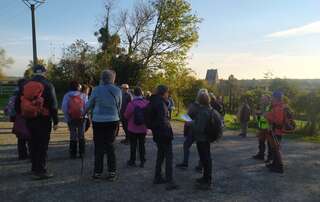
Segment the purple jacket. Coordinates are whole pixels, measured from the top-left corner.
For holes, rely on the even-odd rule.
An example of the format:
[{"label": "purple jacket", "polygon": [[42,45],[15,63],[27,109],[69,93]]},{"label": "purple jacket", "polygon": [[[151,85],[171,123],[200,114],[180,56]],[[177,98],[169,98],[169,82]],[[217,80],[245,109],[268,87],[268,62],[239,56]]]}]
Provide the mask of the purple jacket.
[{"label": "purple jacket", "polygon": [[136,106],[140,107],[141,108],[145,108],[149,103],[150,102],[146,100],[141,97],[135,97],[128,105],[124,114],[124,116],[128,121],[128,128],[129,132],[139,134],[145,134],[147,133],[147,129],[145,125],[135,125],[134,120],[134,110]]}]

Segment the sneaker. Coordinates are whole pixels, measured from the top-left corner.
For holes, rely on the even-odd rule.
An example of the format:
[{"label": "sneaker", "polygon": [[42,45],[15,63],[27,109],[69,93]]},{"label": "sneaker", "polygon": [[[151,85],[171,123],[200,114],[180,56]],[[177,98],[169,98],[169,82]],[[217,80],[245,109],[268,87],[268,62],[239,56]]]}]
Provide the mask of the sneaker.
[{"label": "sneaker", "polygon": [[176,183],[172,182],[168,182],[166,188],[167,191],[175,190],[179,188],[179,187]]},{"label": "sneaker", "polygon": [[188,168],[188,164],[182,163],[178,164],[177,163],[176,168],[184,169],[187,169]]},{"label": "sneaker", "polygon": [[269,169],[270,173],[271,172],[283,174],[284,172],[284,171],[283,167],[270,166]]},{"label": "sneaker", "polygon": [[102,179],[102,174],[100,173],[94,173],[92,177],[94,180],[98,180]]},{"label": "sneaker", "polygon": [[42,180],[49,179],[53,177],[53,174],[51,173],[46,172],[44,173],[34,173],[33,175],[33,179],[36,180]]},{"label": "sneaker", "polygon": [[162,177],[156,177],[153,182],[153,184],[157,185],[161,184],[165,184],[166,182],[166,180]]},{"label": "sneaker", "polygon": [[264,155],[258,154],[251,157],[256,160],[260,160],[264,161]]},{"label": "sneaker", "polygon": [[111,181],[109,182],[113,182],[116,181],[117,177],[115,172],[109,172],[109,174],[106,178],[106,180]]},{"label": "sneaker", "polygon": [[127,166],[130,167],[136,167],[136,166],[135,162],[129,160],[127,163]]}]

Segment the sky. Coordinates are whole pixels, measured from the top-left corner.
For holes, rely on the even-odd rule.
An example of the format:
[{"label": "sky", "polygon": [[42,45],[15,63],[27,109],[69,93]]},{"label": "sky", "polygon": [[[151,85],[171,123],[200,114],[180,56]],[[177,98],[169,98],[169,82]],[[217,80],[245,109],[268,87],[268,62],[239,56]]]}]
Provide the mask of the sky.
[{"label": "sky", "polygon": [[[320,0],[189,0],[194,11],[202,20],[199,29],[199,41],[190,51],[188,61],[188,67],[192,68],[199,78],[204,78],[208,68],[218,68],[220,78],[228,78],[232,73],[237,78],[242,79],[263,78],[265,72],[272,72],[274,77],[285,78],[320,78]],[[36,18],[38,46],[38,58],[52,58],[56,60],[61,56],[62,48],[67,46],[77,39],[83,39],[93,46],[99,46],[93,33],[100,27],[104,14],[104,0],[48,0],[45,4],[39,7],[36,12]],[[22,75],[28,63],[32,58],[31,29],[31,21],[30,10],[19,0],[1,0],[0,13],[0,47],[7,51],[7,55],[13,58],[15,62],[10,68],[3,70],[7,75],[16,76]],[[116,0],[116,9],[131,9],[136,0]]]}]

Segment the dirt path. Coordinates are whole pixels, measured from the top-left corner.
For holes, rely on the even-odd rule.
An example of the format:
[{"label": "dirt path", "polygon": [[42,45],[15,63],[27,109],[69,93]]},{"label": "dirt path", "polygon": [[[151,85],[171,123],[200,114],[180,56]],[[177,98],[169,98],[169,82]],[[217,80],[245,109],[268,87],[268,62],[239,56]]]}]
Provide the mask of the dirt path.
[{"label": "dirt path", "polygon": [[[113,183],[105,182],[95,182],[91,180],[93,157],[93,148],[91,141],[87,148],[88,154],[85,159],[84,176],[80,178],[81,160],[68,160],[67,136],[65,126],[53,135],[49,151],[48,167],[55,174],[54,178],[47,181],[32,181],[29,176],[25,174],[29,169],[30,165],[28,161],[17,161],[16,149],[14,136],[7,134],[11,125],[0,122],[0,201],[85,201],[146,201],[150,202],[169,201],[289,201],[320,201],[320,176],[319,172],[320,164],[319,157],[320,145],[307,143],[293,142],[284,142],[283,149],[285,156],[286,173],[282,175],[269,173],[263,164],[250,158],[256,151],[256,139],[253,135],[244,139],[238,137],[231,131],[226,132],[222,141],[218,144],[213,145],[212,149],[214,174],[214,188],[211,192],[195,191],[193,187],[194,179],[200,176],[193,169],[198,160],[195,145],[191,149],[190,168],[185,171],[175,169],[175,178],[180,187],[177,191],[167,192],[163,186],[153,186],[152,181],[156,149],[150,136],[147,141],[147,163],[145,168],[127,168],[125,164],[129,153],[129,146],[119,145],[120,136],[117,141],[116,148],[119,177],[118,181]],[[178,163],[182,158],[182,147],[183,139],[181,135],[182,124],[175,124],[176,137],[174,141],[174,162]],[[92,135],[88,135],[89,140]]]}]

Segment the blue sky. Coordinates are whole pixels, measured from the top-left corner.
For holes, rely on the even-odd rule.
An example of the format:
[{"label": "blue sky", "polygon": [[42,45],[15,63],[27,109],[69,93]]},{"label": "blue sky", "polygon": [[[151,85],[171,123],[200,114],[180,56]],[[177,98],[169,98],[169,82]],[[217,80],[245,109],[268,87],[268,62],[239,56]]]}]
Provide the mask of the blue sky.
[{"label": "blue sky", "polygon": [[[190,52],[189,65],[200,78],[204,77],[207,68],[218,68],[221,78],[226,78],[232,73],[238,78],[262,78],[264,72],[272,71],[276,77],[297,78],[320,78],[320,0],[189,0],[194,10],[203,20],[200,26],[200,40]],[[47,0],[47,3],[38,8],[36,15],[37,21],[38,53],[39,58],[47,58],[55,55],[57,59],[61,54],[61,49],[77,39],[82,39],[97,47],[97,41],[93,34],[98,28],[104,16],[103,0]],[[4,71],[9,75],[21,75],[32,56],[31,33],[31,23],[30,10],[19,0],[2,0],[0,10],[0,47],[5,48],[7,52],[15,61],[11,68]],[[136,0],[116,0],[117,9],[131,8]]]}]

